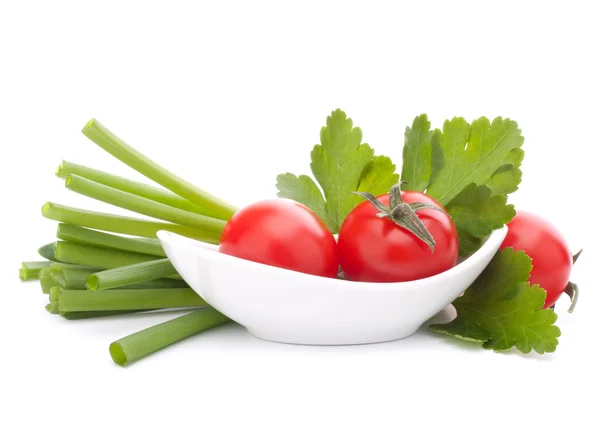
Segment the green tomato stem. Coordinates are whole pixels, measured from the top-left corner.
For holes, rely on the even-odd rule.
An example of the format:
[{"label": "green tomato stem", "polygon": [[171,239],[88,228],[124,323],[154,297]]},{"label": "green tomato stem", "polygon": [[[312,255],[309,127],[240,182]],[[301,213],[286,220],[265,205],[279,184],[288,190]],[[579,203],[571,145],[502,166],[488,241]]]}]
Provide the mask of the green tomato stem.
[{"label": "green tomato stem", "polygon": [[578,299],[579,295],[579,290],[578,285],[572,282],[569,282],[566,289],[565,288],[565,293],[569,296],[571,300],[571,304],[568,310],[568,313],[572,313],[574,311],[577,304]]},{"label": "green tomato stem", "polygon": [[389,195],[389,207],[382,203],[373,195],[367,192],[352,192],[361,196],[371,203],[379,213],[375,214],[380,218],[387,218],[391,220],[400,227],[410,232],[427,245],[433,254],[435,246],[435,241],[433,237],[422,222],[416,212],[423,209],[433,209],[447,214],[443,209],[427,203],[404,203],[401,194],[401,185],[407,182],[402,181],[390,188]]}]

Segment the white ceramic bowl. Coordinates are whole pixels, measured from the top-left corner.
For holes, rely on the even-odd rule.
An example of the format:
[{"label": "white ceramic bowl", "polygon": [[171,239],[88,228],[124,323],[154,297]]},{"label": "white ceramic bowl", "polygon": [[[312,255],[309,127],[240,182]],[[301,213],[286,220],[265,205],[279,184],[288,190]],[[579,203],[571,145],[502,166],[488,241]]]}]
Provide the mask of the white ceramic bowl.
[{"label": "white ceramic bowl", "polygon": [[469,287],[488,264],[506,236],[507,227],[493,232],[477,252],[453,268],[435,276],[409,282],[387,283],[354,282],[305,274],[249,261],[219,253],[217,247],[162,230],[157,234],[166,253],[178,272],[192,288],[212,306],[246,328],[256,337],[267,340],[287,343],[321,345],[336,345],[374,343],[399,339],[411,335],[425,322],[443,309]]}]

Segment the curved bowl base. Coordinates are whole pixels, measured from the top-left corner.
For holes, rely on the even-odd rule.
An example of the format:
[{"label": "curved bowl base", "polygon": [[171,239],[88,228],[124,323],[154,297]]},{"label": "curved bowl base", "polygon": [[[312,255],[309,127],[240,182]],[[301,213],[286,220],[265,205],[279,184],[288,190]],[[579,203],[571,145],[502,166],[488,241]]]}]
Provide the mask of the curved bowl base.
[{"label": "curved bowl base", "polygon": [[353,335],[341,337],[330,333],[314,333],[303,335],[292,332],[282,332],[260,329],[247,329],[250,334],[259,339],[279,343],[301,345],[326,346],[347,345],[359,345],[381,343],[399,340],[406,338],[412,335],[417,331],[419,327],[415,328],[411,327],[400,332],[396,331],[392,333],[379,333],[374,335],[362,336]]}]

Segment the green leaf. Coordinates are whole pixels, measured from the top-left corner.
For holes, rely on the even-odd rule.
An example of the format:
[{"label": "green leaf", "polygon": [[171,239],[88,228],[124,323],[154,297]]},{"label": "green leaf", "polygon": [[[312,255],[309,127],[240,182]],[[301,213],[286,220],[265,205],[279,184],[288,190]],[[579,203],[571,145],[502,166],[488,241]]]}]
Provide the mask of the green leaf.
[{"label": "green leaf", "polygon": [[457,312],[457,318],[448,324],[436,324],[429,327],[434,331],[458,337],[482,341],[484,348],[500,351],[515,347],[524,354],[534,350],[540,354],[556,351],[560,329],[554,324],[558,316],[550,309],[543,309],[546,293],[539,285],[530,286],[527,280],[532,268],[531,259],[522,251],[515,252],[511,247],[499,252],[482,273],[463,295],[453,302]]},{"label": "green leaf", "polygon": [[329,227],[335,226],[336,223],[332,220],[330,215],[327,210],[325,201],[321,192],[313,180],[306,175],[296,176],[291,173],[277,175],[277,181],[276,186],[279,191],[278,194],[279,197],[292,199],[303,204],[309,208]]},{"label": "green leaf", "polygon": [[520,149],[515,149],[510,152],[507,158],[508,163],[498,169],[492,176],[487,184],[492,190],[492,195],[502,194],[506,195],[517,190],[519,184],[522,178],[522,171],[519,169],[524,158],[524,150]]},{"label": "green leaf", "polygon": [[478,243],[475,239],[482,239],[490,235],[493,230],[500,228],[512,220],[516,213],[513,205],[507,205],[507,197],[504,195],[491,195],[492,191],[488,186],[478,186],[473,183],[471,183],[445,207],[452,217],[458,231],[459,239],[466,239],[461,245],[460,256],[468,256],[479,248]]},{"label": "green leaf", "polygon": [[402,180],[406,182],[405,189],[423,192],[428,188],[432,170],[431,161],[431,145],[432,131],[430,130],[431,124],[426,114],[422,114],[414,119],[411,127],[407,127],[405,131],[405,140],[403,152]]},{"label": "green leaf", "polygon": [[327,119],[326,126],[321,129],[320,143],[314,147],[311,153],[311,170],[322,190],[324,197],[316,194],[319,190],[316,184],[307,176],[296,177],[289,173],[278,176],[278,196],[291,199],[303,203],[313,210],[325,223],[333,233],[337,233],[341,224],[350,211],[363,200],[360,196],[351,194],[359,189],[377,195],[387,192],[392,185],[398,181],[398,176],[394,174],[396,168],[387,157],[374,157],[374,151],[368,144],[362,143],[362,133],[359,127],[354,127],[352,122],[343,111],[336,109]]},{"label": "green leaf", "polygon": [[[367,192],[378,195],[388,192],[392,186],[399,182],[399,175],[395,173],[396,169],[396,165],[392,163],[391,158],[384,156],[375,156],[364,168],[359,181],[359,184],[356,191],[363,192]],[[358,199],[358,203],[362,202],[360,196]]]},{"label": "green leaf", "polygon": [[463,233],[459,233],[459,256],[463,257],[467,257],[474,253],[481,247],[483,243],[483,239],[476,237]]},{"label": "green leaf", "polygon": [[[523,138],[516,122],[498,117],[491,124],[487,118],[481,117],[469,125],[464,118],[455,118],[445,121],[442,132],[438,128],[432,134],[432,176],[426,193],[446,205],[453,199],[469,184],[485,185],[501,167],[513,164],[515,152],[511,156],[511,151],[519,148],[523,143]],[[515,191],[521,178],[515,179],[514,174],[510,171],[511,177],[504,177],[501,184],[504,191]]]}]

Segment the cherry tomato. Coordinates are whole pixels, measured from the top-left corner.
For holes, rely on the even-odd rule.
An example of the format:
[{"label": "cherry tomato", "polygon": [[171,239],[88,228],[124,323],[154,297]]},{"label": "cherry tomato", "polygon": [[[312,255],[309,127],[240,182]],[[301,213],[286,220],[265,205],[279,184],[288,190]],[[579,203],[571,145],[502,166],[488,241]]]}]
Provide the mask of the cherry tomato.
[{"label": "cherry tomato", "polygon": [[529,280],[532,285],[537,284],[547,292],[544,308],[552,306],[566,289],[572,269],[573,259],[564,237],[551,223],[532,213],[524,211],[518,211],[515,217],[508,225],[508,233],[500,249],[511,247],[516,250],[523,250],[532,260],[533,268]]},{"label": "cherry tomato", "polygon": [[306,206],[288,199],[271,199],[254,203],[238,211],[225,226],[221,239],[219,248],[220,252],[248,260],[300,272],[327,277],[337,277],[339,265],[338,261],[337,244],[332,234],[318,217]]},{"label": "cherry tomato", "polygon": [[[371,202],[365,201],[357,206],[347,217],[341,226],[338,239],[341,266],[345,274],[350,280],[359,281],[386,282],[409,281],[431,276],[449,269],[456,265],[459,247],[457,231],[452,219],[443,212],[431,209],[423,209],[415,212],[436,243],[433,253],[427,245],[415,235],[388,218],[377,217],[378,211]],[[418,202],[433,205],[443,210],[442,206],[432,198],[423,193],[410,191],[402,191],[402,200],[406,203]],[[376,198],[387,207],[389,204],[389,193]]]}]

